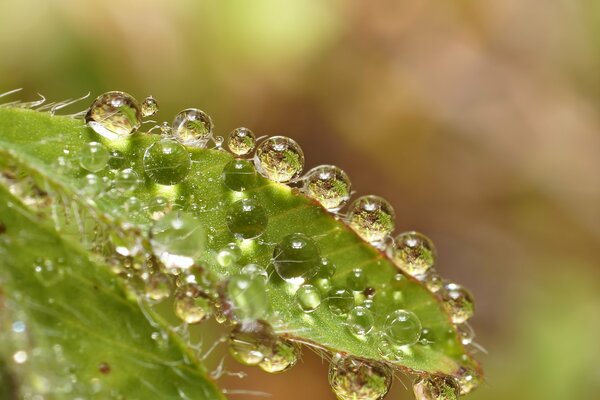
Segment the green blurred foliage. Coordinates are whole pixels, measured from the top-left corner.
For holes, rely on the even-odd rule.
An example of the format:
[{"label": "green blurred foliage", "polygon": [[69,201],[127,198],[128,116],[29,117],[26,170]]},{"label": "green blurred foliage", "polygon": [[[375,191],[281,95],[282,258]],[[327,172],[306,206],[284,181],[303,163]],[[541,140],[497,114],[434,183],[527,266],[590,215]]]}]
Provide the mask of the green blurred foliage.
[{"label": "green blurred foliage", "polygon": [[[286,134],[298,140],[306,152],[308,168],[320,163],[334,163],[348,171],[359,194],[378,193],[395,205],[399,230],[420,229],[437,243],[442,275],[471,287],[479,303],[474,323],[478,342],[490,352],[479,356],[487,368],[487,383],[472,399],[596,399],[600,390],[599,347],[595,338],[600,326],[600,5],[596,0],[470,0],[451,2],[424,0],[342,1],[338,0],[252,1],[132,0],[128,1],[4,0],[0,2],[0,92],[24,86],[22,97],[32,97],[39,91],[54,101],[119,88],[140,98],[152,93],[163,106],[156,119],[169,121],[178,110],[195,105],[212,114],[219,135],[237,126],[248,126],[259,134]],[[306,354],[304,363],[280,377],[249,370],[250,379],[227,378],[222,383],[226,388],[260,390],[288,400],[305,398],[307,381],[311,381],[312,398],[333,398],[327,389],[326,368],[315,355]],[[410,398],[409,393],[397,384],[395,398]],[[73,113],[87,105],[72,106]],[[228,369],[239,369],[228,361]]]}]

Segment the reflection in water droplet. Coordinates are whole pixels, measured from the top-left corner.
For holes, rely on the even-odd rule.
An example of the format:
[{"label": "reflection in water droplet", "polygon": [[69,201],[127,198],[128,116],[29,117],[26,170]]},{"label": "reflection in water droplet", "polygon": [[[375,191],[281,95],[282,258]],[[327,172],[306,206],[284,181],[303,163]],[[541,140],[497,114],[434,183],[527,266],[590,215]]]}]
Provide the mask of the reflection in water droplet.
[{"label": "reflection in water droplet", "polygon": [[254,320],[262,318],[266,316],[269,307],[269,303],[264,278],[257,276],[239,274],[231,277],[227,285],[227,295],[232,304],[236,317],[242,320]]},{"label": "reflection in water droplet", "polygon": [[411,345],[417,342],[421,336],[422,326],[420,320],[413,312],[405,310],[396,310],[386,318],[384,333],[391,343],[397,346]]},{"label": "reflection in water droplet", "polygon": [[296,301],[302,311],[309,313],[313,311],[318,308],[321,303],[321,295],[319,289],[312,285],[305,284],[299,287],[295,294]]},{"label": "reflection in water droplet", "polygon": [[143,167],[145,172],[151,180],[159,184],[166,185],[173,185],[183,181],[190,171],[191,165],[191,160],[190,155],[183,145],[171,139],[164,139],[154,143],[146,149],[143,158]]},{"label": "reflection in water droplet", "polygon": [[213,124],[209,115],[198,109],[193,108],[189,108],[176,115],[172,124],[173,132],[174,136],[180,141],[186,145],[204,148],[212,136]]},{"label": "reflection in water droplet", "polygon": [[247,155],[253,151],[255,147],[256,143],[256,139],[254,133],[248,128],[241,127],[235,129],[229,134],[228,141],[228,146],[231,152],[239,156],[243,156]]},{"label": "reflection in water droplet", "polygon": [[193,324],[198,323],[208,318],[212,312],[211,301],[207,294],[201,290],[194,284],[188,284],[178,288],[175,294],[174,309],[176,315],[188,324]]},{"label": "reflection in water droplet", "polygon": [[262,205],[253,199],[243,199],[232,204],[229,208],[226,217],[227,225],[231,233],[238,237],[245,239],[253,239],[262,235],[266,229],[268,223],[268,219],[266,211]]},{"label": "reflection in water droplet", "polygon": [[120,137],[125,137],[135,132],[141,126],[141,112],[140,107],[135,99],[127,93],[116,91],[111,91],[99,96],[91,105],[85,119],[87,124],[97,133],[109,139],[116,139]]},{"label": "reflection in water droplet", "polygon": [[311,279],[318,273],[321,263],[320,253],[317,245],[315,241],[303,233],[294,233],[284,237],[275,247],[273,254],[273,264],[278,275],[284,280],[290,283],[299,284]]},{"label": "reflection in water droplet", "polygon": [[258,147],[254,160],[257,171],[266,178],[278,182],[287,182],[300,176],[304,165],[304,155],[299,145],[293,140],[289,138],[281,136],[274,136],[262,142]]},{"label": "reflection in water droplet", "polygon": [[365,335],[369,333],[373,329],[374,323],[374,317],[371,311],[365,307],[359,306],[353,308],[348,314],[347,321],[346,321],[349,328],[355,335]]},{"label": "reflection in water droplet", "polygon": [[473,297],[469,291],[460,285],[452,283],[447,283],[441,291],[444,307],[450,315],[452,322],[456,324],[460,324],[466,321],[474,315],[474,304]]},{"label": "reflection in water droplet", "polygon": [[453,378],[448,376],[434,375],[419,377],[413,384],[413,389],[416,399],[417,400],[458,400],[460,393],[459,383]]},{"label": "reflection in water droplet", "polygon": [[303,189],[306,194],[318,201],[327,209],[331,211],[335,211],[339,209],[347,203],[350,197],[351,189],[351,184],[349,179],[345,172],[336,166],[327,165],[323,165],[314,168],[309,171],[304,178]]},{"label": "reflection in water droplet", "polygon": [[89,142],[84,145],[81,149],[79,155],[79,159],[81,167],[91,172],[96,172],[100,171],[106,167],[110,158],[110,154],[107,148],[103,144],[96,142]]},{"label": "reflection in water droplet", "polygon": [[329,384],[339,400],[380,400],[387,394],[391,386],[393,374],[390,368],[383,364],[374,362],[370,362],[349,357],[344,357],[336,356],[330,365],[329,374]]},{"label": "reflection in water droplet", "polygon": [[175,268],[186,269],[190,267],[194,264],[194,260],[200,257],[205,250],[207,237],[205,231],[200,223],[190,215],[181,211],[173,211],[166,214],[161,218],[155,222],[151,230],[151,242],[155,253],[165,265],[168,268]]},{"label": "reflection in water droplet", "polygon": [[347,220],[351,227],[365,240],[373,244],[379,244],[393,231],[395,224],[394,220],[395,216],[394,211],[390,204],[385,200],[377,196],[370,195],[368,196],[363,196],[354,201],[349,208]]},{"label": "reflection in water droplet", "polygon": [[257,177],[255,168],[249,161],[245,160],[235,159],[226,164],[223,170],[222,177],[223,182],[227,188],[234,191],[241,192],[252,188],[255,186]]},{"label": "reflection in water droplet", "polygon": [[151,96],[147,96],[143,101],[141,105],[141,113],[144,118],[149,117],[154,115],[158,112],[159,108],[158,102]]},{"label": "reflection in water droplet", "polygon": [[429,238],[422,234],[417,232],[406,232],[397,236],[392,244],[388,247],[388,254],[402,270],[409,274],[414,276],[424,274],[434,265],[436,256],[434,244]]}]

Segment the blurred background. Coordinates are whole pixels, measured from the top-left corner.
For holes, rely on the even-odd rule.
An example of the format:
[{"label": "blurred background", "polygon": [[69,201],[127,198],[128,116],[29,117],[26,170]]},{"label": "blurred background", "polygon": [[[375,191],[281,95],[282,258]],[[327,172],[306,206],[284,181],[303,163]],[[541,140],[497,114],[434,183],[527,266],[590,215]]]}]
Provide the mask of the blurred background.
[{"label": "blurred background", "polygon": [[[600,390],[600,2],[596,0],[464,0],[449,2],[430,0],[384,0],[376,2],[331,0],[251,0],[203,1],[191,0],[0,0],[0,93],[23,86],[23,100],[40,92],[53,101],[117,89],[141,98],[152,93],[162,105],[157,118],[170,121],[178,110],[197,106],[212,115],[218,134],[225,135],[236,126],[247,126],[259,134],[283,134],[295,138],[304,148],[308,168],[323,163],[337,164],[348,172],[359,194],[378,194],[388,199],[396,209],[398,231],[417,229],[432,237],[438,248],[440,273],[471,288],[477,299],[476,340],[490,352],[478,356],[485,366],[487,383],[469,398],[475,400],[494,399],[596,400]],[[248,379],[222,378],[220,385],[230,390],[255,390],[270,393],[274,399],[334,399],[327,386],[327,364],[306,350],[302,363],[283,375],[273,376],[250,368]],[[398,383],[389,399],[410,399],[413,395]],[[231,395],[232,399],[253,399],[250,393]],[[228,359],[231,372],[243,369]],[[88,100],[71,111],[86,108]]]}]

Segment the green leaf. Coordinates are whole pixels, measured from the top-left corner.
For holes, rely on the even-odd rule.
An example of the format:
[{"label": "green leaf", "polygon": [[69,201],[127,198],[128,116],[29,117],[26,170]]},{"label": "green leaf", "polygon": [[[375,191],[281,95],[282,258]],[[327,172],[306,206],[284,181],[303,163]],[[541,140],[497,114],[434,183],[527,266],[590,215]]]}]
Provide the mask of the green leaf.
[{"label": "green leaf", "polygon": [[[106,239],[116,232],[127,238],[135,237],[146,243],[153,221],[148,210],[157,196],[168,197],[173,208],[186,210],[196,216],[209,234],[207,249],[196,261],[211,272],[221,282],[239,272],[241,266],[254,263],[269,269],[270,278],[266,288],[270,307],[269,313],[264,317],[282,336],[317,349],[343,353],[366,359],[384,361],[406,370],[458,375],[461,367],[478,370],[479,366],[463,347],[439,297],[432,293],[419,281],[401,272],[383,253],[361,239],[341,221],[295,189],[259,177],[254,187],[241,194],[228,189],[222,182],[221,173],[233,156],[223,151],[189,148],[192,161],[191,170],[184,182],[171,186],[159,186],[147,180],[128,196],[112,195],[107,191],[92,195],[85,191],[84,176],[88,173],[78,166],[78,155],[83,146],[90,141],[102,142],[107,148],[122,152],[122,164],[119,168],[133,168],[140,177],[144,177],[143,156],[148,146],[160,139],[159,135],[137,133],[126,139],[108,142],[79,121],[21,109],[0,109],[0,155],[6,165],[12,165],[25,176],[31,177],[51,198],[48,217],[53,219],[56,228],[66,240],[82,240],[91,251],[108,259]],[[382,339],[376,334],[357,337],[349,331],[345,318],[332,313],[326,305],[332,300],[326,300],[312,313],[306,314],[299,308],[293,292],[296,288],[277,279],[271,265],[275,247],[287,234],[304,233],[317,242],[321,255],[330,259],[338,268],[331,282],[332,286],[348,288],[347,278],[354,268],[363,268],[369,286],[375,290],[374,304],[375,332],[381,331],[387,316],[397,309],[405,309],[414,312],[428,331],[429,342],[416,344],[397,353],[392,360],[382,358]],[[229,243],[236,241],[226,224],[226,214],[231,203],[245,197],[252,197],[267,210],[268,220],[266,231],[259,239],[238,242],[242,250],[241,259],[235,265],[223,266],[218,263],[216,254]],[[126,210],[126,203],[134,195],[145,207],[143,212],[134,214]],[[112,179],[112,173],[105,168],[97,176]],[[360,303],[365,298],[361,293],[354,293],[355,300]],[[26,188],[19,196],[26,199],[31,195]]]}]

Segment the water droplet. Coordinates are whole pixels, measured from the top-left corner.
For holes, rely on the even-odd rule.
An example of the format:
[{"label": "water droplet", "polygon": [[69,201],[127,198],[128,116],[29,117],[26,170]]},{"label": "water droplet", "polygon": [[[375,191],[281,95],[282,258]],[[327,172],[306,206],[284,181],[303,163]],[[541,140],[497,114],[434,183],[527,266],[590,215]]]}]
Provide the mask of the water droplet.
[{"label": "water droplet", "polygon": [[330,365],[329,374],[329,384],[339,400],[380,400],[387,394],[390,389],[393,375],[391,369],[384,364],[356,359],[349,357],[341,357],[337,356]]},{"label": "water droplet", "polygon": [[18,351],[13,354],[13,360],[18,364],[22,364],[26,362],[28,358],[28,354],[24,351],[20,350],[22,351]]},{"label": "water droplet", "polygon": [[374,323],[374,317],[371,311],[365,307],[359,306],[353,308],[348,314],[347,319],[347,323],[350,330],[356,335],[367,335],[373,329]]},{"label": "water droplet", "polygon": [[316,277],[319,278],[323,278],[328,279],[332,277],[335,273],[337,268],[335,264],[329,259],[325,257],[322,257]]},{"label": "water droplet", "polygon": [[254,160],[257,171],[266,178],[278,182],[287,182],[297,177],[301,174],[304,164],[304,156],[302,151],[298,144],[293,140],[289,138],[281,136],[274,136],[262,142],[258,147]]},{"label": "water droplet", "polygon": [[448,376],[434,375],[422,377],[417,378],[413,385],[413,389],[416,399],[417,400],[458,400],[460,393],[459,383],[453,378]]},{"label": "water droplet", "polygon": [[259,320],[252,324],[237,324],[232,330],[229,336],[230,352],[233,357],[239,362],[245,365],[258,365],[264,359],[265,355],[269,353],[271,347],[276,340],[271,327],[265,322]]},{"label": "water droplet", "polygon": [[166,214],[154,223],[151,232],[151,242],[155,253],[165,265],[168,268],[177,268],[186,269],[190,267],[194,264],[194,260],[201,256],[204,251],[207,238],[206,233],[201,224],[189,214],[181,211],[173,211]]},{"label": "water droplet", "polygon": [[178,288],[175,294],[174,309],[176,316],[189,324],[193,324],[198,323],[208,318],[212,314],[211,302],[209,296],[192,283]]},{"label": "water droplet", "polygon": [[377,196],[370,195],[363,196],[354,201],[349,208],[348,218],[348,222],[358,235],[368,242],[376,244],[381,242],[393,231],[395,224],[394,220],[395,216],[394,211],[390,204],[385,200]]},{"label": "water droplet", "polygon": [[178,113],[173,122],[172,126],[175,137],[184,144],[196,147],[205,147],[212,136],[213,124],[209,115],[198,109],[193,108],[189,108]]},{"label": "water droplet", "polygon": [[232,234],[244,239],[253,239],[262,235],[266,229],[268,223],[268,219],[266,211],[255,199],[243,199],[232,204],[229,208],[226,217],[227,226]]},{"label": "water droplet", "polygon": [[332,288],[328,294],[327,300],[328,306],[331,312],[338,315],[344,315],[348,313],[354,306],[354,297],[352,293],[347,289],[339,287],[334,287],[336,288]]},{"label": "water droplet", "polygon": [[262,360],[258,365],[263,370],[270,373],[279,373],[288,370],[296,364],[298,360],[299,348],[293,343],[284,339],[278,338],[273,344]]},{"label": "water droplet", "polygon": [[143,158],[143,167],[145,172],[152,181],[164,185],[173,185],[183,181],[190,171],[191,165],[191,160],[190,155],[184,146],[174,140],[168,139],[163,139],[154,143],[146,149]]},{"label": "water droplet", "polygon": [[243,156],[247,155],[253,151],[255,147],[256,143],[256,139],[254,133],[248,128],[241,127],[235,129],[229,134],[228,141],[228,146],[231,152],[239,156]]},{"label": "water droplet", "polygon": [[268,297],[266,291],[265,281],[261,277],[239,274],[231,277],[227,285],[227,294],[232,304],[235,315],[242,320],[254,320],[264,318],[267,313],[269,306]]},{"label": "water droplet", "polygon": [[115,149],[111,149],[113,150],[110,150],[110,157],[108,161],[108,165],[110,169],[115,170],[123,169],[125,166],[127,162],[127,160],[125,156],[121,151]]},{"label": "water droplet", "polygon": [[134,191],[137,187],[140,181],[138,176],[136,172],[130,168],[129,168],[116,172],[113,181],[113,185],[114,189],[123,194],[128,193]]},{"label": "water droplet", "polygon": [[143,118],[149,117],[154,115],[158,112],[159,108],[158,102],[151,96],[147,96],[143,101],[141,105],[141,113]]},{"label": "water droplet", "polygon": [[171,136],[173,132],[173,130],[171,126],[168,122],[164,122],[159,126],[162,135],[165,136]]},{"label": "water droplet", "polygon": [[367,284],[367,277],[363,269],[359,268],[354,269],[347,275],[346,280],[347,285],[352,291],[361,292],[366,288]]},{"label": "water droplet", "polygon": [[472,343],[472,342],[475,337],[475,332],[471,326],[467,323],[457,324],[456,327],[457,331],[461,340],[462,344],[466,346]]},{"label": "water droplet", "polygon": [[425,274],[434,264],[436,259],[435,248],[432,241],[423,234],[414,232],[406,232],[399,235],[395,238],[394,242],[388,249],[388,254],[403,271],[413,276]]},{"label": "water droplet", "polygon": [[137,102],[133,97],[126,93],[118,91],[112,91],[103,94],[96,98],[92,104],[85,118],[87,124],[97,133],[109,139],[116,139],[120,137],[125,137],[135,132],[141,126],[141,112],[140,107]]},{"label": "water droplet", "polygon": [[90,196],[96,196],[103,192],[106,188],[106,185],[102,178],[94,174],[87,174],[82,180],[82,189],[84,193]]},{"label": "water droplet", "polygon": [[260,266],[256,264],[249,264],[245,266],[240,270],[240,274],[248,275],[256,277],[259,277],[264,280],[265,284],[268,280],[268,274],[266,270]]},{"label": "water droplet", "polygon": [[217,261],[221,266],[226,267],[230,266],[236,263],[240,259],[242,254],[240,247],[233,243],[230,243],[223,247],[217,254]]},{"label": "water droplet", "polygon": [[306,235],[301,233],[294,233],[284,237],[275,247],[273,255],[273,263],[276,271],[281,278],[287,282],[299,284],[314,277],[319,270],[321,259],[318,247],[315,241]]},{"label": "water droplet", "polygon": [[168,199],[162,196],[156,196],[150,200],[146,207],[147,210],[150,216],[153,220],[157,220],[163,217],[166,213],[170,211],[171,207]]},{"label": "water droplet", "polygon": [[321,297],[320,290],[312,285],[306,284],[299,287],[295,294],[296,299],[297,303],[302,311],[309,313],[313,311],[318,308],[321,303]]},{"label": "water droplet", "polygon": [[469,393],[478,387],[481,383],[481,378],[479,374],[475,370],[465,367],[461,367],[457,378],[460,389],[460,394],[464,395]]},{"label": "water droplet", "polygon": [[325,208],[331,211],[337,211],[346,204],[350,198],[351,188],[351,183],[346,173],[338,167],[330,165],[323,165],[311,169],[306,175],[304,179],[303,189],[306,194],[320,202]]},{"label": "water droplet", "polygon": [[148,298],[156,301],[160,301],[165,299],[169,297],[171,293],[171,288],[172,286],[171,279],[167,274],[157,273],[150,276],[147,281],[146,284],[145,292]]},{"label": "water droplet", "polygon": [[79,155],[79,159],[81,167],[91,172],[96,172],[100,171],[106,167],[110,158],[110,154],[107,148],[103,144],[96,142],[89,142],[84,145],[81,149]]},{"label": "water droplet", "polygon": [[430,269],[424,277],[423,282],[430,292],[435,293],[439,292],[443,286],[443,279],[436,273],[434,269]]},{"label": "water droplet", "polygon": [[474,315],[474,304],[473,297],[469,291],[460,285],[452,283],[447,283],[442,290],[442,296],[444,307],[450,315],[451,319],[454,324],[460,324],[466,321]]},{"label": "water droplet", "polygon": [[255,186],[257,177],[255,168],[248,160],[235,159],[226,164],[223,170],[222,177],[223,182],[227,188],[234,191],[241,192],[249,189]]},{"label": "water droplet", "polygon": [[386,317],[385,328],[385,333],[388,340],[393,344],[397,346],[411,345],[417,342],[420,338],[422,327],[420,320],[413,312],[405,310],[397,310]]}]

